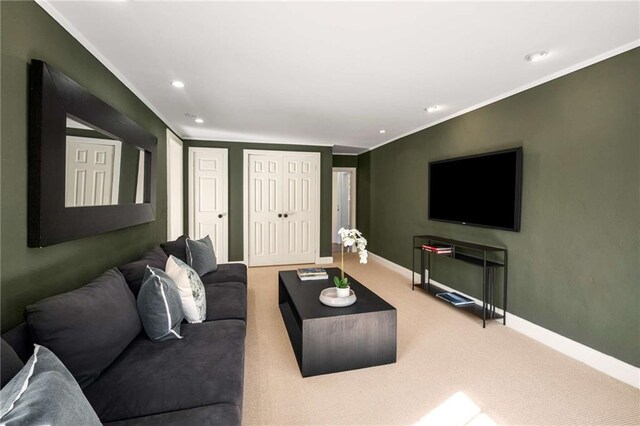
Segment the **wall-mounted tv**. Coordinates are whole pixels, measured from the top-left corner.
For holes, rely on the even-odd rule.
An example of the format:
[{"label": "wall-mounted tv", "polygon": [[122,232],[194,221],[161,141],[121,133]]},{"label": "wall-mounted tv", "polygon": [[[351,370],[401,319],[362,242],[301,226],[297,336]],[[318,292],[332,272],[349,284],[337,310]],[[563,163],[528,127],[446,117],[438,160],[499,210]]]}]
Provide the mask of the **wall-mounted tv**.
[{"label": "wall-mounted tv", "polygon": [[429,177],[428,218],[432,220],[515,231],[520,231],[522,173],[522,147],[492,152],[476,155],[429,162]]}]

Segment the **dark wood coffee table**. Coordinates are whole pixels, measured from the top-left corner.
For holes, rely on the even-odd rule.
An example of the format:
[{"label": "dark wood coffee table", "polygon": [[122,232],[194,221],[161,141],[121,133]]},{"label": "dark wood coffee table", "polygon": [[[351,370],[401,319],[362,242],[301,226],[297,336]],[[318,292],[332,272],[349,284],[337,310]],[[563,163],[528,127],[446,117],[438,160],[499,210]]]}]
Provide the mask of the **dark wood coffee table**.
[{"label": "dark wood coffee table", "polygon": [[349,276],[350,285],[358,300],[351,306],[338,308],[325,306],[319,300],[320,291],[333,285],[333,277],[341,274],[340,268],[326,268],[329,280],[300,281],[295,270],[279,272],[279,306],[302,376],[305,377],[392,363],[396,362],[397,336],[397,320],[396,309],[363,285]]}]

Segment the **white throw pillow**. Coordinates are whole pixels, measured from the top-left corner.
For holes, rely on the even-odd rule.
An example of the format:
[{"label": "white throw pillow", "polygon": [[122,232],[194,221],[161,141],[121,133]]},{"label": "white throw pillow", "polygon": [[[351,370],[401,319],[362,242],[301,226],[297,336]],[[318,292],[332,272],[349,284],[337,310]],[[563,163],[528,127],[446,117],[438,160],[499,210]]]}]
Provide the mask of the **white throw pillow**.
[{"label": "white throw pillow", "polygon": [[165,271],[168,276],[174,281],[178,288],[185,318],[190,323],[199,323],[204,321],[206,317],[206,301],[204,285],[196,272],[190,267],[179,259],[171,255],[167,261]]}]

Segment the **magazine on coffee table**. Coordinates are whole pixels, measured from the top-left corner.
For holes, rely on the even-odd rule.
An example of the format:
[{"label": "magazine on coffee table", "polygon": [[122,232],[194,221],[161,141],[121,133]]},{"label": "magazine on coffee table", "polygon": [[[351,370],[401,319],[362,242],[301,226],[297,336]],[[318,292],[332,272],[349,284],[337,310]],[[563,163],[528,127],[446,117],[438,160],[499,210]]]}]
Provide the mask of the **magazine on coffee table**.
[{"label": "magazine on coffee table", "polygon": [[315,267],[313,268],[302,268],[297,270],[297,275],[301,281],[318,280],[328,279],[328,274],[324,268]]}]

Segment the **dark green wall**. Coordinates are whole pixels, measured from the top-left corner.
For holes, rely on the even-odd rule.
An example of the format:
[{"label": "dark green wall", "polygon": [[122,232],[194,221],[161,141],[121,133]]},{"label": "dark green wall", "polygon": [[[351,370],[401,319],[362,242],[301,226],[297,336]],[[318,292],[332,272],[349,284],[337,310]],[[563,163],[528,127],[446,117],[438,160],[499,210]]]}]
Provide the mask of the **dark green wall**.
[{"label": "dark green wall", "polygon": [[[34,2],[0,2],[1,26],[1,121],[1,253],[1,324],[3,332],[22,321],[24,307],[42,298],[82,286],[107,269],[133,259],[152,246],[163,240],[166,234],[166,147],[164,123],[95,58]],[[158,138],[157,205],[155,222],[38,249],[27,248],[27,159],[28,65],[31,59],[41,59],[54,66],[97,96],[147,129]]]},{"label": "dark green wall", "polygon": [[358,162],[358,157],[354,155],[333,155],[333,167],[344,167],[357,168]]},{"label": "dark green wall", "polygon": [[[411,235],[432,234],[458,239],[504,246],[509,249],[509,311],[518,316],[636,366],[640,365],[640,169],[640,49],[636,49],[401,139],[359,156],[358,163],[358,225],[368,240],[371,251],[405,267],[411,268]],[[520,233],[427,221],[427,166],[430,161],[490,151],[522,145],[524,151],[523,178],[522,229]],[[447,259],[437,259],[433,279],[476,295],[480,294],[480,270]]]},{"label": "dark green wall", "polygon": [[229,189],[229,261],[236,261],[243,260],[243,150],[247,149],[254,150],[267,150],[317,152],[321,152],[321,169],[320,256],[331,256],[331,206],[332,168],[332,147],[274,144],[229,142],[217,141],[206,141],[184,140],[184,180],[185,208],[184,212],[185,222],[185,233],[188,233],[188,187],[188,147],[211,147],[228,149]]}]

